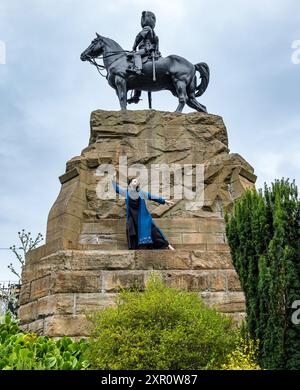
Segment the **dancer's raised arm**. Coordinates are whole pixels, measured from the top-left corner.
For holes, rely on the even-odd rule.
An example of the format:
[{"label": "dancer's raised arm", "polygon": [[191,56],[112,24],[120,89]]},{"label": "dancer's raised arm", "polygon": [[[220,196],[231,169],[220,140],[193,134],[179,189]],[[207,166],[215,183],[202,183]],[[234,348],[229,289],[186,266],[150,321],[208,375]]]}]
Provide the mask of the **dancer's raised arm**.
[{"label": "dancer's raised arm", "polygon": [[112,184],[116,192],[117,193],[123,196],[127,195],[126,194],[126,190],[120,187],[116,182],[116,173],[114,173],[112,180]]},{"label": "dancer's raised arm", "polygon": [[144,192],[146,198],[150,200],[154,201],[161,204],[166,204],[164,203],[171,205],[175,203],[162,197],[156,196],[157,195],[153,195],[150,193]]}]

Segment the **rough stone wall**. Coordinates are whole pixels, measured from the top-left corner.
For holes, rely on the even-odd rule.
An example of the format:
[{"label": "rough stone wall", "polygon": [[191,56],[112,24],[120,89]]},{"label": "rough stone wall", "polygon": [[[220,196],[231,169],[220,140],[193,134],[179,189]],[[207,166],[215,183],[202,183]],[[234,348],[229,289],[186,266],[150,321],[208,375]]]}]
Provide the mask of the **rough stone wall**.
[{"label": "rough stone wall", "polygon": [[158,273],[169,286],[198,292],[207,304],[217,306],[219,310],[230,315],[239,322],[244,316],[244,295],[240,288],[239,281],[235,272],[232,268],[229,250],[225,246],[216,250],[178,250],[174,252],[168,251],[142,250],[138,251],[118,250],[111,251],[91,250],[64,250],[56,252],[41,259],[30,259],[23,274],[23,285],[21,295],[21,307],[19,313],[23,326],[26,330],[40,333],[55,337],[59,337],[67,334],[74,337],[87,336],[89,329],[85,314],[115,303],[115,297],[120,288],[128,288],[135,286],[142,291],[152,271]]}]

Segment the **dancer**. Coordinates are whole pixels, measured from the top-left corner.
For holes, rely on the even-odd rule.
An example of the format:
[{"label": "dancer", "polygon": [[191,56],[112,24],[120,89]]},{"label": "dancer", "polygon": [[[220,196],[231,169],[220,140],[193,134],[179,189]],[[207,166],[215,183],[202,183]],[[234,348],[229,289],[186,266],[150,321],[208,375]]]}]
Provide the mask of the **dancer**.
[{"label": "dancer", "polygon": [[128,186],[126,190],[119,187],[119,186],[115,181],[115,174],[112,183],[116,192],[124,196],[126,200],[126,232],[128,245],[128,249],[167,249],[174,250],[160,229],[155,224],[150,213],[147,208],[145,200],[149,199],[157,202],[161,204],[174,204],[173,202],[140,190],[140,184],[138,178],[133,177],[128,180]]}]

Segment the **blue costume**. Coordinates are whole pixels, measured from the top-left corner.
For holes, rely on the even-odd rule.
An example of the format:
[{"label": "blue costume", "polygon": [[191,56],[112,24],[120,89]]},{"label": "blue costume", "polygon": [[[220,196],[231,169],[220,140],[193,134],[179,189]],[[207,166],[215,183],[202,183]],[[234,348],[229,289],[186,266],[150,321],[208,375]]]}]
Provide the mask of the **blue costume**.
[{"label": "blue costume", "polygon": [[[143,191],[142,190],[138,191],[138,199],[135,200],[130,197],[129,190],[120,188],[118,184],[113,181],[112,183],[114,188],[116,192],[124,196],[126,203],[126,215],[127,229],[129,224],[134,224],[134,216],[132,219],[133,214],[131,213],[132,209],[132,202],[137,201],[137,216],[136,220],[137,234],[137,245],[147,245],[152,248],[152,246],[156,248],[167,248],[169,244],[166,238],[161,231],[155,224],[150,213],[147,209],[145,199],[153,200],[161,204],[165,204],[165,198],[155,196]],[[137,249],[135,248],[131,248],[129,244],[129,249]]]}]

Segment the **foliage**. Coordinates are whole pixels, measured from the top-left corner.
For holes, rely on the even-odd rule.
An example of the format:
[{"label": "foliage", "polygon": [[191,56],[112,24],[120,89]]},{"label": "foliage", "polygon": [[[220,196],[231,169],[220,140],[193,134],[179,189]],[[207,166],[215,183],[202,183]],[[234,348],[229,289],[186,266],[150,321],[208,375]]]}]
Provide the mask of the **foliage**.
[{"label": "foliage", "polygon": [[258,351],[259,343],[254,341],[255,340],[241,338],[237,346],[228,356],[228,362],[222,366],[222,369],[227,370],[261,370],[260,366],[257,363]]},{"label": "foliage", "polygon": [[238,273],[246,297],[247,319],[247,327],[251,338],[260,340],[259,359],[262,367],[270,369],[300,369],[300,330],[298,325],[292,323],[292,303],[300,297],[300,203],[296,184],[283,179],[275,181],[269,189],[265,184],[264,191],[257,192],[248,190],[240,200],[236,203],[232,214],[227,216],[227,225],[226,230],[234,265]]},{"label": "foliage", "polygon": [[59,340],[53,340],[43,336],[38,336],[33,333],[26,334],[21,331],[16,321],[12,320],[11,316],[7,314],[4,319],[4,321],[0,326],[0,370],[75,370],[88,368],[89,364],[84,358],[84,353],[87,347],[87,342],[83,340],[76,342],[66,336]]},{"label": "foliage", "polygon": [[238,332],[231,319],[205,306],[199,298],[197,294],[166,287],[160,279],[153,274],[144,292],[132,291],[122,291],[115,307],[110,307],[90,317],[93,329],[87,354],[93,369],[164,369],[168,370],[181,369],[219,369],[226,361],[228,355],[235,347],[238,337]]},{"label": "foliage", "polygon": [[2,282],[4,283],[0,283],[0,303],[2,306],[0,309],[1,314],[6,311],[9,312],[15,319],[17,316],[17,312],[19,305],[19,301],[20,285],[16,283],[12,283],[8,282],[9,283]]},{"label": "foliage", "polygon": [[17,313],[19,305],[19,295],[21,284],[21,276],[23,269],[25,265],[26,258],[26,254],[31,250],[37,247],[39,243],[43,241],[43,235],[39,232],[35,238],[32,237],[31,232],[26,232],[24,228],[23,230],[18,232],[19,242],[20,240],[20,246],[13,245],[9,248],[15,256],[21,268],[19,271],[11,262],[8,266],[10,270],[18,279],[18,283],[13,283],[7,288],[4,286],[0,286],[0,299],[5,303],[6,311],[8,311],[13,315],[11,316],[17,317]]},{"label": "foliage", "polygon": [[230,319],[205,306],[195,293],[190,293],[165,287],[161,280],[153,276],[148,284],[145,292],[130,291],[122,292],[116,307],[109,307],[90,317],[94,327],[93,333],[89,341],[83,340],[76,342],[67,337],[56,340],[30,333],[23,333],[14,319],[8,313],[0,325],[0,370],[49,370],[120,369],[259,369],[255,361],[257,347],[250,341],[244,342],[240,337],[240,332]]},{"label": "foliage", "polygon": [[25,229],[22,229],[22,231],[17,233],[21,244],[21,246],[17,247],[16,246],[16,245],[11,246],[10,249],[14,254],[18,261],[21,266],[21,272],[17,271],[11,262],[8,266],[12,273],[17,276],[19,281],[21,280],[21,273],[25,264],[26,256],[27,252],[37,247],[39,243],[43,240],[43,236],[40,232],[35,238],[32,238],[31,233],[31,232],[26,233]]}]

